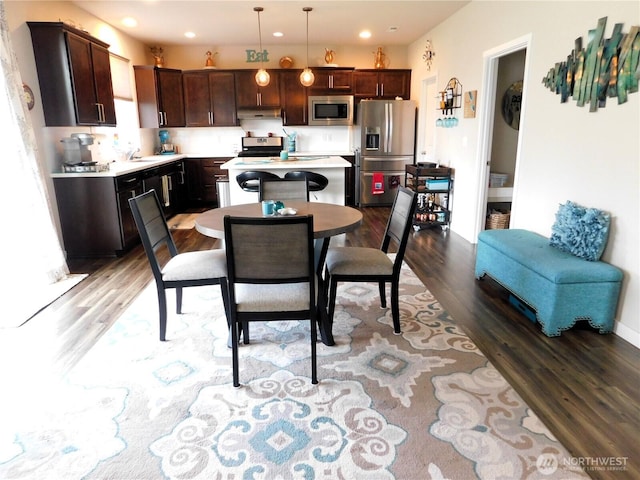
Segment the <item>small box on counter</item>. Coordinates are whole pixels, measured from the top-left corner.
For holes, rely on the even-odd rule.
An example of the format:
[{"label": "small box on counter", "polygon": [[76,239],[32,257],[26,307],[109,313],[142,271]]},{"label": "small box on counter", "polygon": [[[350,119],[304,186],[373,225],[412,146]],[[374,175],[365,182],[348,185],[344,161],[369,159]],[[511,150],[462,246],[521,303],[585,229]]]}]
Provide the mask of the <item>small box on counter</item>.
[{"label": "small box on counter", "polygon": [[427,189],[432,190],[448,190],[449,186],[449,180],[445,178],[446,179],[427,179],[426,181],[426,185]]}]

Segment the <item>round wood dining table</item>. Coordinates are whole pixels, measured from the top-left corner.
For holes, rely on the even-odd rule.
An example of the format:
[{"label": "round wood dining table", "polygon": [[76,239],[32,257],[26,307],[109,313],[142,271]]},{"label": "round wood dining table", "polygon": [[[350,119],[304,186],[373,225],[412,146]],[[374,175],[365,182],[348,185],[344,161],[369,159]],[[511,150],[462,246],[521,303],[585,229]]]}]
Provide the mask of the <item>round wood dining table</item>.
[{"label": "round wood dining table", "polygon": [[[363,217],[360,211],[351,207],[326,203],[289,200],[285,202],[285,207],[297,209],[297,215],[314,215],[314,239],[326,238],[353,230],[361,224]],[[196,230],[205,235],[216,238],[224,239],[224,219],[225,215],[244,217],[262,217],[261,203],[249,203],[212,209],[200,214],[195,221]]]},{"label": "round wood dining table", "polygon": [[[315,259],[318,291],[317,302],[319,329],[323,343],[330,346],[335,344],[332,334],[332,327],[327,314],[327,293],[322,272],[331,237],[340,234],[356,229],[362,223],[363,215],[359,210],[351,207],[326,203],[287,200],[285,206],[297,210],[296,215],[313,215],[314,238],[318,240],[315,244]],[[195,226],[197,231],[207,236],[215,238],[224,239],[224,217],[228,215],[243,217],[263,217],[261,203],[248,203],[212,209],[202,213],[196,217]]]}]

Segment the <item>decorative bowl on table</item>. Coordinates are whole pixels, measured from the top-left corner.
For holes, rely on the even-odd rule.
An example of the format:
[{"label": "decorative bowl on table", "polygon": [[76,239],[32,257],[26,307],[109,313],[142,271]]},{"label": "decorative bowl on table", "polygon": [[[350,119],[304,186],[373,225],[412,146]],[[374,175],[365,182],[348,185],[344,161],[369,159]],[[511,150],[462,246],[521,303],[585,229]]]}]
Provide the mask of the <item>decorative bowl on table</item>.
[{"label": "decorative bowl on table", "polygon": [[278,215],[287,216],[295,215],[297,214],[297,210],[293,208],[287,207],[283,208],[281,208],[276,211]]}]

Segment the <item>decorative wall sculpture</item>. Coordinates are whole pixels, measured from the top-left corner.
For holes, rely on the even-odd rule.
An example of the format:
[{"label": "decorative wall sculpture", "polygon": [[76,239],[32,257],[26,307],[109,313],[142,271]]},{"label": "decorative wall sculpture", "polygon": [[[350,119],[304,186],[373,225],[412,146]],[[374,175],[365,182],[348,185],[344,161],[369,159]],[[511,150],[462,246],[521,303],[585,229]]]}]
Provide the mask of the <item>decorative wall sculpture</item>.
[{"label": "decorative wall sculpture", "polygon": [[618,104],[626,103],[628,94],[637,92],[640,73],[639,65],[640,51],[640,26],[633,26],[627,34],[622,33],[622,23],[615,23],[611,38],[603,39],[607,16],[599,19],[596,29],[589,31],[587,48],[582,48],[582,37],[575,39],[575,47],[565,61],[556,63],[542,80],[543,84],[552,91],[561,95],[561,103],[565,103],[570,95],[580,107],[589,104],[589,112],[595,112],[600,107],[606,107],[606,97],[618,97]]}]

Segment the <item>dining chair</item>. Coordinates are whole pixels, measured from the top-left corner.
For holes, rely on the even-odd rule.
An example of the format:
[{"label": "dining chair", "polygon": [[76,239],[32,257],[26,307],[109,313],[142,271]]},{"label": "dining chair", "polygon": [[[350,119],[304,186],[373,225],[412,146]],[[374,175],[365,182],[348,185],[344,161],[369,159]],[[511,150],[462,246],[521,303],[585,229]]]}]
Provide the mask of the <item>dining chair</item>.
[{"label": "dining chair", "polygon": [[[328,247],[325,263],[325,285],[329,285],[328,314],[328,323],[332,326],[335,307],[338,282],[378,282],[382,309],[386,307],[386,300],[385,287],[386,282],[391,283],[391,305],[394,330],[395,334],[401,334],[399,307],[399,277],[403,259],[410,231],[412,227],[412,219],[418,195],[413,191],[399,185],[391,210],[380,248],[354,247]],[[393,240],[397,247],[395,258],[391,259],[388,254],[389,248]]]},{"label": "dining chair", "polygon": [[259,189],[259,201],[268,200],[277,200],[281,201],[292,200],[300,200],[309,201],[308,188],[308,182],[306,178],[296,179],[276,178],[278,179],[266,178],[261,178]]},{"label": "dining chair", "polygon": [[246,171],[236,176],[236,180],[242,190],[249,192],[259,192],[259,182],[261,178],[270,178],[277,179],[281,178],[278,175],[271,172],[263,171]]},{"label": "dining chair", "polygon": [[238,334],[243,324],[255,321],[310,320],[311,364],[312,384],[317,384],[316,347],[317,332],[316,319],[316,303],[312,214],[299,216],[260,218],[225,216],[224,223],[229,289],[229,306],[232,342],[233,386],[239,386]]},{"label": "dining chair", "polygon": [[[169,229],[156,193],[153,189],[128,200],[146,254],[152,270],[156,285],[159,308],[159,336],[161,341],[166,341],[167,312],[166,289],[176,289],[176,313],[181,315],[182,307],[182,288],[191,286],[220,285],[225,312],[229,326],[229,311],[226,255],[224,249],[217,249],[179,253]],[[166,246],[171,258],[163,264],[158,255],[159,251]]]}]

